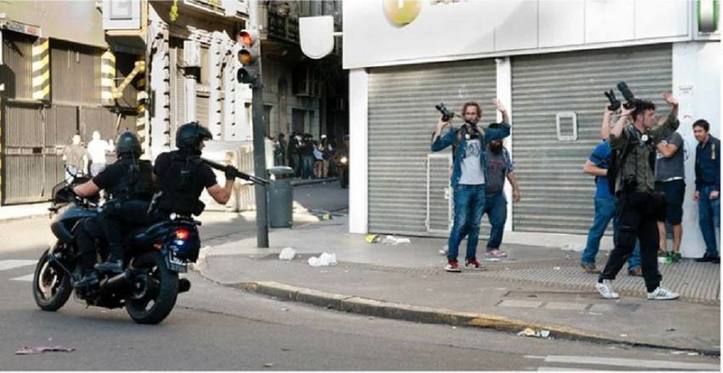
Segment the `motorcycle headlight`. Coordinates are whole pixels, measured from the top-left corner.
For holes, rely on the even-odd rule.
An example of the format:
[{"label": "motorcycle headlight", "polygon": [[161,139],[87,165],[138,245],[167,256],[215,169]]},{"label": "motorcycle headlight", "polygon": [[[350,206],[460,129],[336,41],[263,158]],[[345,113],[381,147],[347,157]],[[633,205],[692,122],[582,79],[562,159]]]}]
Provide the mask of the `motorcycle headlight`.
[{"label": "motorcycle headlight", "polygon": [[340,160],[341,163],[343,164],[347,164],[348,162],[348,158],[346,157],[342,157]]}]

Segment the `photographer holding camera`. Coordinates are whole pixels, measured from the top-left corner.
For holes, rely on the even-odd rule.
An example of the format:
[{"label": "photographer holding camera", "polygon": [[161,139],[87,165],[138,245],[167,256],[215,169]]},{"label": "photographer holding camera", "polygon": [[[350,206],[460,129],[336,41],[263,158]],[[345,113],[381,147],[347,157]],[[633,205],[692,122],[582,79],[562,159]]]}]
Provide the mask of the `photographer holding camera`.
[{"label": "photographer holding camera", "polygon": [[647,290],[647,298],[653,300],[668,300],[677,299],[679,295],[659,286],[662,277],[658,271],[657,253],[659,245],[657,222],[665,218],[665,197],[655,191],[655,177],[654,173],[656,146],[676,130],[679,124],[677,119],[678,101],[668,92],[663,93],[663,98],[671,107],[671,113],[662,125],[654,127],[655,119],[655,105],[650,101],[635,99],[625,84],[618,85],[627,101],[616,124],[610,129],[609,143],[614,153],[608,174],[611,179],[611,188],[616,198],[618,225],[618,230],[614,248],[610,254],[608,261],[595,286],[604,299],[616,299],[620,296],[613,290],[612,281],[634,249],[636,238],[640,240],[642,263],[642,270]]},{"label": "photographer holding camera", "polygon": [[448,263],[444,269],[449,272],[461,272],[457,259],[459,246],[463,238],[467,235],[467,247],[465,267],[476,269],[483,269],[476,257],[476,253],[479,237],[480,223],[485,204],[485,181],[488,180],[487,173],[485,150],[489,142],[507,137],[511,133],[505,106],[495,98],[494,103],[497,109],[502,115],[502,121],[497,128],[482,129],[477,125],[482,113],[479,104],[472,102],[465,103],[462,108],[463,116],[465,123],[458,129],[450,129],[443,135],[443,131],[450,123],[455,114],[447,111],[443,104],[436,107],[443,114],[437,125],[436,130],[432,138],[431,150],[435,153],[453,145],[453,170],[450,182],[453,189],[454,207],[454,214],[453,225],[448,242]]}]

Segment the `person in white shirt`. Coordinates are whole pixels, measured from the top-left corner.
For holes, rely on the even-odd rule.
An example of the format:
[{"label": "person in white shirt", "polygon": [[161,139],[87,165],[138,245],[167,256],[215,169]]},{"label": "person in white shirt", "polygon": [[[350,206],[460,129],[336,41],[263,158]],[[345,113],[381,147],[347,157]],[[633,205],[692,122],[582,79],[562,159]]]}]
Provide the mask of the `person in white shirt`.
[{"label": "person in white shirt", "polygon": [[107,141],[101,139],[100,133],[97,131],[92,132],[92,140],[88,142],[87,149],[88,157],[90,161],[90,173],[93,177],[99,174],[106,166],[106,153],[111,150]]}]

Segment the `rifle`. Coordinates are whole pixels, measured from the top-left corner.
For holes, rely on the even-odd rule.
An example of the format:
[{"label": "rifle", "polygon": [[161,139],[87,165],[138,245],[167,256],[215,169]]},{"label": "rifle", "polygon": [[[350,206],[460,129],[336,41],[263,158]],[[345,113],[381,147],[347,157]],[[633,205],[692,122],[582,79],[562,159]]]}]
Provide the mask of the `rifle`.
[{"label": "rifle", "polygon": [[269,184],[268,180],[252,175],[242,172],[230,165],[225,165],[209,160],[210,159],[201,158],[201,160],[212,168],[220,171],[225,172],[229,169],[233,171],[235,177],[248,181],[255,184],[258,184],[265,187]]}]

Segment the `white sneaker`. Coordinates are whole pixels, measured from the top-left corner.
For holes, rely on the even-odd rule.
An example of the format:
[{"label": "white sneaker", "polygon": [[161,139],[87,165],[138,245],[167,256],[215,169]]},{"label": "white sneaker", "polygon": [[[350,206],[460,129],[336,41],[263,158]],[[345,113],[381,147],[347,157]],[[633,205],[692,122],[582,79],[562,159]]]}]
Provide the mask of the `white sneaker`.
[{"label": "white sneaker", "polygon": [[602,297],[606,299],[619,299],[619,294],[615,292],[612,285],[612,281],[606,279],[601,282],[603,283],[597,282],[595,287]]},{"label": "white sneaker", "polygon": [[670,291],[661,287],[657,287],[654,291],[647,294],[647,299],[652,300],[673,300],[679,298],[679,294]]}]

